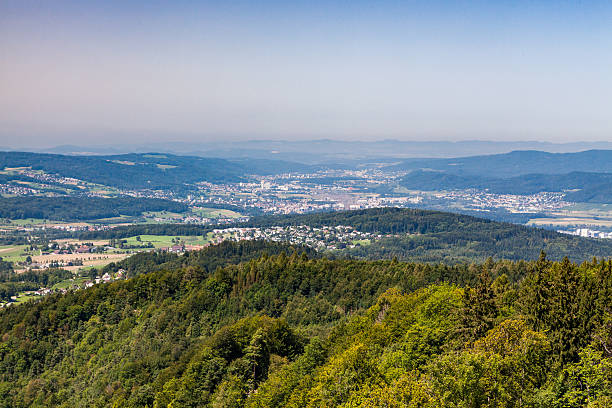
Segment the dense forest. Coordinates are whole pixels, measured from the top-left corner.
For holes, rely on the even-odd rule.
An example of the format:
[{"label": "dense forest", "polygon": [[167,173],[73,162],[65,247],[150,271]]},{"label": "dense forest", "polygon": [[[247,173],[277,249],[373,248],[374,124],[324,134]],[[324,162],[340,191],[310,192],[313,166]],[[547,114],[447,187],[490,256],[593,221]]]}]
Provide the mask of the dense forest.
[{"label": "dense forest", "polygon": [[127,272],[128,277],[133,277],[145,273],[161,270],[168,270],[189,267],[197,267],[206,273],[213,272],[218,268],[231,264],[239,264],[265,255],[269,256],[295,252],[306,254],[310,258],[321,257],[314,249],[306,246],[299,246],[282,243],[257,240],[255,241],[243,241],[237,242],[225,241],[219,244],[207,247],[199,251],[193,251],[180,255],[169,252],[141,252],[120,261],[111,263],[102,268],[101,273],[110,272],[117,272],[120,268]]},{"label": "dense forest", "polygon": [[299,251],[270,255],[260,246],[238,248],[238,244],[227,244],[210,258],[221,259],[226,252],[231,264],[205,269],[182,259],[180,267],[139,274],[132,278],[0,310],[0,406],[231,407],[575,407],[609,407],[612,401],[612,262],[595,260],[578,265],[566,260],[552,263],[542,254],[537,262],[487,261],[481,264],[437,265],[408,262],[314,259]]},{"label": "dense forest", "polygon": [[22,197],[0,198],[0,218],[15,219],[37,218],[58,221],[71,221],[92,220],[122,216],[137,216],[148,211],[160,211],[183,212],[188,210],[188,205],[168,200],[149,198],[121,197],[110,198],[88,197]]}]

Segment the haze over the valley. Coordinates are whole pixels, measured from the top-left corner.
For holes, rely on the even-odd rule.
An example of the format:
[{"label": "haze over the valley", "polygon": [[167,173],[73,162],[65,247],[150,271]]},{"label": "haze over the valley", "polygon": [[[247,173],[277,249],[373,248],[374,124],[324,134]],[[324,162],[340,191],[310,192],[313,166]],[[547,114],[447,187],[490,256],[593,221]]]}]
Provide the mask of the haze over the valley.
[{"label": "haze over the valley", "polygon": [[8,0],[0,4],[0,146],[13,149],[75,145],[136,144],[184,142],[189,143],[254,140],[307,140],[320,139],[376,141],[393,138],[404,141],[469,140],[570,142],[611,140],[612,130],[612,53],[612,4],[605,1],[573,2],[542,1],[492,2],[468,1],[398,2],[278,2],[194,2],[52,1]]}]

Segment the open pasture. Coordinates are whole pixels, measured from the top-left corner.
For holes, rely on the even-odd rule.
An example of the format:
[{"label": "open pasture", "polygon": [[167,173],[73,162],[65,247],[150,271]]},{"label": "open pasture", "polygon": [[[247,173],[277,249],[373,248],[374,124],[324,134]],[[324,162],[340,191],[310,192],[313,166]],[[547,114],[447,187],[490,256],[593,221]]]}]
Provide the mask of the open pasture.
[{"label": "open pasture", "polygon": [[[206,237],[201,236],[181,236],[159,235],[140,235],[140,243],[137,239],[138,236],[129,237],[124,239],[127,241],[127,245],[139,245],[151,242],[155,248],[171,247],[171,246],[176,244],[176,239],[178,236],[179,240],[187,245],[203,245],[210,242],[210,234],[207,234]],[[174,238],[175,242],[172,242]]]},{"label": "open pasture", "polygon": [[200,216],[210,218],[235,218],[243,216],[239,213],[231,210],[225,209],[206,208],[200,207],[195,207],[192,212]]}]

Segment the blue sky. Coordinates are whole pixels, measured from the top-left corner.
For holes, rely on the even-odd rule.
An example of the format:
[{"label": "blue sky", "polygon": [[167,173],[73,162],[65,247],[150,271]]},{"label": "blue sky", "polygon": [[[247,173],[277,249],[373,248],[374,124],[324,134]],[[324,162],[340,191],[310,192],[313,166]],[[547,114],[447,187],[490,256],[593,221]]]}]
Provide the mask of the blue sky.
[{"label": "blue sky", "polygon": [[612,2],[578,1],[403,1],[270,2],[122,1],[4,1],[0,7],[0,146],[94,142],[113,143],[150,140],[287,139],[332,138],[362,140],[393,138],[408,140],[460,140],[464,139],[572,141],[583,140],[612,140]]}]

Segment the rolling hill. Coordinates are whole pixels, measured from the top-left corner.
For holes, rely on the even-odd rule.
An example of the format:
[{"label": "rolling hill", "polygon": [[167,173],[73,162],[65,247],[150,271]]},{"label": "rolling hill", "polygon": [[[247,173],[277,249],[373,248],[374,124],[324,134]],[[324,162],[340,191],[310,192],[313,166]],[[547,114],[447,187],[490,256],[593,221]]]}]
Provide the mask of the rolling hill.
[{"label": "rolling hill", "polygon": [[254,160],[248,159],[233,161],[223,159],[153,153],[143,154],[135,153],[105,156],[86,156],[17,152],[0,152],[0,170],[8,168],[30,167],[35,170],[42,170],[49,173],[113,187],[129,189],[158,189],[171,190],[184,189],[195,182],[204,181],[215,183],[243,181],[246,174],[265,174],[304,170],[309,167],[305,165],[278,160]]},{"label": "rolling hill", "polygon": [[[578,261],[589,260],[594,257],[605,258],[612,256],[612,240],[591,239],[562,234],[552,231],[493,221],[481,218],[446,212],[399,208],[376,208],[372,209],[298,215],[254,217],[247,223],[232,225],[239,227],[266,227],[307,225],[313,227],[349,225],[359,231],[380,234],[381,238],[365,244],[326,254],[335,257],[352,257],[362,259],[398,259],[425,262],[443,262],[453,264],[462,262],[483,261],[488,258],[518,260],[522,259],[533,260],[538,258],[541,250],[546,251],[551,259],[560,260],[566,256]],[[86,232],[81,239],[98,239],[121,238],[144,234],[179,235],[186,234],[201,235],[211,230],[211,226],[187,226],[172,224],[151,225],[139,225],[118,227],[108,231]]]},{"label": "rolling hill", "polygon": [[539,151],[516,151],[504,154],[476,156],[448,159],[410,159],[389,167],[394,170],[412,170],[400,180],[400,185],[413,190],[446,190],[475,188],[501,194],[532,194],[540,192],[567,192],[567,200],[577,202],[612,203],[612,150],[590,150],[576,153],[550,153]]},{"label": "rolling hill", "polygon": [[518,151],[502,154],[462,157],[449,159],[409,159],[388,168],[396,170],[408,170],[427,169],[443,171],[453,174],[491,177],[492,178],[507,178],[529,174],[565,174],[576,171],[581,172],[612,173],[612,150],[590,150],[574,153],[550,153],[541,151],[527,150],[525,151]]},{"label": "rolling hill", "polygon": [[471,175],[460,175],[443,171],[414,170],[400,180],[400,185],[412,190],[421,190],[425,191],[442,190],[477,189],[499,194],[509,194],[526,195],[544,192],[566,192],[567,201],[602,203],[612,203],[612,173],[571,172],[566,174],[528,174],[507,178],[494,178]]},{"label": "rolling hill", "polygon": [[[606,261],[577,264],[551,262],[542,257],[536,262],[487,261],[483,264],[452,265],[314,258],[275,244],[267,254],[261,245],[231,244],[201,251],[197,263],[176,259],[181,267],[145,272],[129,279],[56,295],[0,310],[0,405],[8,407],[79,406],[148,407],[381,407],[581,407],[607,408],[612,401],[612,327],[608,307],[612,299],[612,263]],[[202,269],[199,265],[218,265],[217,269]]]}]

